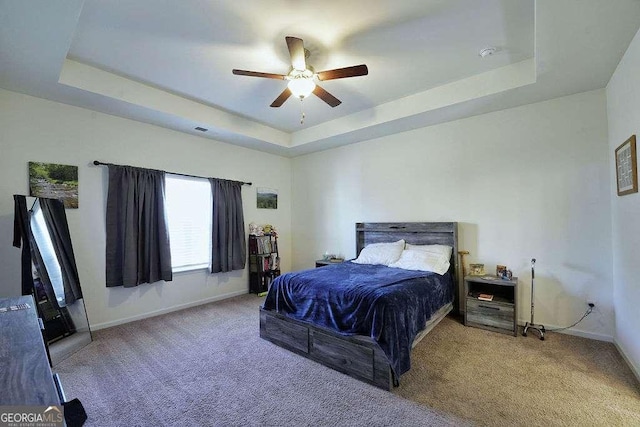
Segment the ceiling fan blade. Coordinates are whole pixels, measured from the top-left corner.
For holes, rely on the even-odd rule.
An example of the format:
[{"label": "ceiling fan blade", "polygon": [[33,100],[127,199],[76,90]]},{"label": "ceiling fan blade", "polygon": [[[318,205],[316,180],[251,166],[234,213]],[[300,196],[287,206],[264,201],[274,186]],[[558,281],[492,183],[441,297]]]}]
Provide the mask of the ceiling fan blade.
[{"label": "ceiling fan blade", "polygon": [[317,73],[318,79],[322,81],[344,78],[360,76],[367,75],[369,70],[365,64],[360,65],[354,66],[336,69],[324,71]]},{"label": "ceiling fan blade", "polygon": [[247,76],[267,78],[276,79],[281,79],[279,80],[285,79],[286,75],[259,72],[242,70],[237,69],[233,69],[232,72],[235,75],[242,75]]},{"label": "ceiling fan blade", "polygon": [[286,40],[290,55],[292,67],[296,70],[303,71],[307,69],[305,57],[305,52],[304,47],[303,40],[295,37],[286,36]]},{"label": "ceiling fan blade", "polygon": [[341,101],[319,86],[317,84],[315,88],[312,92],[321,99],[332,107],[335,107],[341,104]]},{"label": "ceiling fan blade", "polygon": [[285,88],[285,90],[274,100],[270,106],[271,107],[277,107],[275,108],[282,106],[283,104],[292,94],[289,88]]}]

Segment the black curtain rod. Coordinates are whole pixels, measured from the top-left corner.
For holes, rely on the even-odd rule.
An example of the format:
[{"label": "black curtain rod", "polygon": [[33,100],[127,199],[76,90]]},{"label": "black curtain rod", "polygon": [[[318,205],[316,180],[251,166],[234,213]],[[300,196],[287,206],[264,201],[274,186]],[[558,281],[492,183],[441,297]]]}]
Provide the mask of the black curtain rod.
[{"label": "black curtain rod", "polygon": [[[176,175],[195,178],[209,179],[208,177],[204,177],[200,176],[187,174],[171,172],[167,171],[163,171],[163,172],[171,174]],[[94,165],[115,166],[121,166],[123,165],[118,165],[111,163],[106,163],[95,160],[93,163]],[[230,180],[226,180],[228,181],[239,182],[243,185],[247,185],[251,186],[253,184],[250,182],[236,181]]]}]

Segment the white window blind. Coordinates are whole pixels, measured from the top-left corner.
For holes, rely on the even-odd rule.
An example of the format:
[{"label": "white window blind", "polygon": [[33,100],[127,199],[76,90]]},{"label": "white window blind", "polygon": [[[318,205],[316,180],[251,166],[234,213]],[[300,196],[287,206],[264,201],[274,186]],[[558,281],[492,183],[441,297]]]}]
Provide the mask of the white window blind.
[{"label": "white window blind", "polygon": [[174,272],[205,268],[210,265],[211,241],[211,228],[212,200],[210,182],[206,179],[186,177],[169,174],[165,174],[165,192],[166,200],[165,204],[169,228],[172,263],[172,268]]}]

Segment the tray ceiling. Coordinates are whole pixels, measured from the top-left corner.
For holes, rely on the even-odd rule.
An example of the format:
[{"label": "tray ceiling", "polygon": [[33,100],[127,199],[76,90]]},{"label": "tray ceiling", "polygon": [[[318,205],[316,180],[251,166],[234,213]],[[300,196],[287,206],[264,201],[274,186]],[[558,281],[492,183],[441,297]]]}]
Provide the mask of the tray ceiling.
[{"label": "tray ceiling", "polygon": [[[474,115],[605,86],[640,24],[640,1],[624,0],[614,2],[568,0],[560,2],[549,0],[455,0],[314,2],[306,1],[245,0],[241,2],[144,0],[118,2],[68,0],[52,3],[42,0],[25,2],[1,1],[3,13],[0,17],[0,87],[273,153],[292,156]],[[287,35],[303,38],[310,55],[307,60],[317,71],[365,63],[370,75],[321,83],[343,103],[334,109],[313,96],[302,101],[292,98],[279,108],[268,107],[286,85],[285,81],[231,75],[232,68],[287,74],[290,64],[285,39]],[[497,48],[494,55],[482,58],[478,51],[489,46]],[[208,129],[204,134],[193,129],[198,126]],[[304,125],[299,122],[302,111],[305,115]]]}]

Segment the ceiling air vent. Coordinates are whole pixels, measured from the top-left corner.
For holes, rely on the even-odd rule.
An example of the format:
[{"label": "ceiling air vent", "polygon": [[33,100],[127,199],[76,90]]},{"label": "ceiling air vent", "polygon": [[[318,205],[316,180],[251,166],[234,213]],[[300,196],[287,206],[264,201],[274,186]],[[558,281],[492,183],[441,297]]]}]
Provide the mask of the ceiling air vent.
[{"label": "ceiling air vent", "polygon": [[479,52],[479,56],[483,58],[485,58],[494,54],[497,52],[497,48],[493,47],[488,47],[481,49]]},{"label": "ceiling air vent", "polygon": [[201,127],[196,127],[195,130],[203,132],[207,132],[208,130],[208,129]]}]

